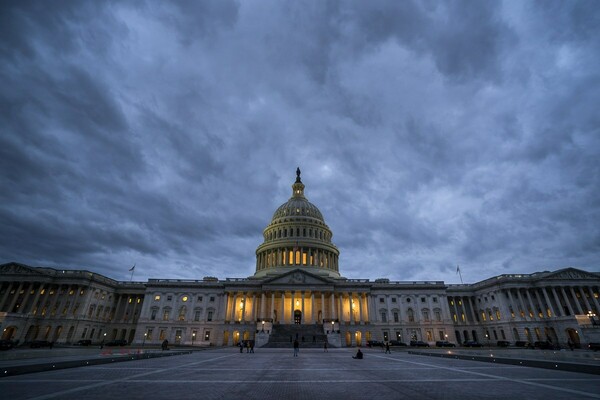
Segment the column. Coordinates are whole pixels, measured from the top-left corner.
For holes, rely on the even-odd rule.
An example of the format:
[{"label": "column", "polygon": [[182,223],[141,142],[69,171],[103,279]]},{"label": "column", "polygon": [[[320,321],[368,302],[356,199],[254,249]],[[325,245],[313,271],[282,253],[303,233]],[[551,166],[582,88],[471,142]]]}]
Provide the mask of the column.
[{"label": "column", "polygon": [[[517,296],[519,300],[520,305],[521,309],[519,310],[523,312],[524,317],[520,317],[527,319],[527,313],[525,307],[520,291],[520,289],[516,289],[517,291]],[[519,313],[520,315],[520,312]]]},{"label": "column", "polygon": [[565,290],[564,287],[561,287],[561,293],[569,311],[570,315],[574,315],[575,313],[569,301]]},{"label": "column", "polygon": [[[551,313],[554,318],[558,317],[557,316],[547,293],[545,288],[544,286],[541,290],[542,292],[549,309],[550,309]],[[544,310],[545,312],[547,311],[545,310]]]},{"label": "column", "polygon": [[584,314],[583,310],[582,310],[580,302],[577,298],[573,287],[569,287],[570,291],[570,292],[578,310],[579,314]]},{"label": "column", "polygon": [[[510,305],[509,303],[509,308],[508,312],[510,313],[510,309],[512,308],[513,312],[516,314],[518,311],[516,308],[514,299],[512,295],[511,289],[507,289],[507,291],[509,299]],[[512,319],[512,316],[511,317]]]},{"label": "column", "polygon": [[250,322],[256,322],[257,320],[257,314],[258,310],[256,298],[256,292],[253,292],[252,312],[252,321]]},{"label": "column", "polygon": [[21,290],[23,286],[23,282],[20,282],[15,292],[15,293],[14,297],[10,303],[9,308],[8,306],[7,312],[12,312],[12,311],[15,306],[19,296]]},{"label": "column", "polygon": [[551,289],[555,303],[557,307],[558,312],[557,315],[558,316],[562,317],[565,316],[564,309],[562,308],[562,304],[558,295],[555,289],[555,287],[551,287]]},{"label": "column", "polygon": [[230,321],[232,321],[232,322],[236,320],[235,316],[236,310],[235,311],[236,306],[237,296],[237,292],[234,292],[233,295],[232,303],[231,308],[231,312]]},{"label": "column", "polygon": [[305,306],[305,292],[303,291],[301,291],[301,319],[300,321],[302,325],[305,321],[305,314],[304,316],[305,310],[304,304]]},{"label": "column", "polygon": [[345,318],[343,307],[344,297],[344,293],[342,292],[343,293],[339,293],[338,300],[338,313],[340,322],[341,324],[344,320],[344,316]]},{"label": "column", "polygon": [[13,285],[13,283],[11,282],[7,282],[6,286],[6,290],[2,298],[2,300],[0,300],[0,310],[5,310],[5,304],[7,300],[9,294]]},{"label": "column", "polygon": [[241,316],[241,320],[242,322],[246,322],[246,312],[247,296],[246,292],[243,292],[242,295],[242,305]]},{"label": "column", "polygon": [[332,320],[334,320],[338,317],[336,317],[335,306],[335,294],[332,290],[330,297],[331,303],[331,316]]},{"label": "column", "polygon": [[[460,321],[460,317],[458,313],[457,302],[457,298],[456,296],[452,296],[451,300],[452,302],[452,304],[453,316],[452,314],[451,317],[453,323],[456,324]],[[455,315],[456,315],[456,320],[454,320],[453,315]]]},{"label": "column", "polygon": [[526,289],[527,296],[528,298],[528,302],[531,308],[531,312],[533,313],[533,319],[536,319],[537,317],[537,312],[533,303],[530,289]]},{"label": "column", "polygon": [[314,293],[315,292],[311,291],[311,314],[310,323],[313,324],[315,323],[315,298]]},{"label": "column", "polygon": [[387,323],[389,324],[392,318],[391,317],[391,309],[389,295],[386,294],[385,296],[386,300],[387,316]]},{"label": "column", "polygon": [[591,296],[593,302],[594,302],[596,309],[595,313],[598,315],[600,312],[600,302],[599,304],[598,299],[595,298],[594,293],[594,288],[590,286],[588,289]]},{"label": "column", "polygon": [[364,322],[363,317],[363,304],[362,306],[363,298],[363,294],[361,293],[358,294],[359,298],[358,304],[359,306],[359,323],[361,324]]},{"label": "column", "polygon": [[31,295],[31,291],[34,290],[35,282],[30,282],[20,307],[18,311],[20,313],[26,313],[25,309],[27,305],[29,299]]},{"label": "column", "polygon": [[274,310],[275,300],[275,291],[272,291],[271,294],[271,304],[270,313],[270,317],[272,320],[273,323],[274,321],[274,314],[275,308]]},{"label": "column", "polygon": [[587,311],[591,311],[592,309],[591,305],[588,300],[585,294],[585,290],[582,289],[584,288],[579,287],[578,289],[581,294],[581,295],[584,300],[584,302],[587,307]]},{"label": "column", "polygon": [[263,322],[265,319],[265,308],[266,296],[264,292],[262,292],[261,295],[261,303],[260,314],[260,318]]},{"label": "column", "polygon": [[325,318],[325,300],[324,293],[325,292],[321,291],[321,321],[319,322],[323,323],[323,321]]},{"label": "column", "polygon": [[279,317],[280,323],[285,324],[286,320],[285,319],[285,293],[283,290],[281,293],[280,315]]},{"label": "column", "polygon": [[349,295],[349,303],[350,319],[350,323],[353,324],[355,323],[354,310],[355,305],[354,302],[354,293],[350,292]]},{"label": "column", "polygon": [[40,283],[39,287],[37,289],[36,294],[32,303],[32,306],[30,307],[30,311],[33,311],[35,308],[36,310],[36,316],[39,311],[38,309],[37,311],[37,304],[41,295],[41,293],[44,287],[45,287],[44,283]]}]

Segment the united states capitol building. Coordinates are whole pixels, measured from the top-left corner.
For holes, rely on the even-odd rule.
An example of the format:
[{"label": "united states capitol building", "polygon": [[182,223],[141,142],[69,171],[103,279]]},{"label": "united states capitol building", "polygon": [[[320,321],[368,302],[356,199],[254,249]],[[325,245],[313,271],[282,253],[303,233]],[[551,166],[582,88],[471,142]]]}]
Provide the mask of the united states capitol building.
[{"label": "united states capitol building", "polygon": [[22,343],[34,340],[46,340],[58,343],[74,343],[84,339],[97,343],[107,340],[124,339],[135,345],[157,345],[166,339],[170,344],[192,346],[234,346],[241,340],[254,340],[257,346],[288,345],[292,334],[305,339],[307,343],[325,341],[336,347],[365,345],[369,340],[407,342],[417,340],[433,343],[441,339],[461,344],[467,340],[494,345],[499,341],[550,341],[564,346],[569,339],[577,345],[599,340],[600,327],[595,320],[599,314],[600,273],[592,273],[572,268],[526,274],[499,275],[473,284],[447,284],[442,281],[391,281],[387,279],[347,279],[340,274],[339,251],[332,241],[333,234],[318,208],[306,199],[299,169],[291,198],[277,209],[263,233],[263,243],[256,249],[256,273],[248,278],[222,279],[207,277],[196,280],[150,279],[146,282],[117,281],[102,275],[83,270],[67,270],[29,266],[13,262],[0,265],[0,323],[3,339],[18,340]]}]

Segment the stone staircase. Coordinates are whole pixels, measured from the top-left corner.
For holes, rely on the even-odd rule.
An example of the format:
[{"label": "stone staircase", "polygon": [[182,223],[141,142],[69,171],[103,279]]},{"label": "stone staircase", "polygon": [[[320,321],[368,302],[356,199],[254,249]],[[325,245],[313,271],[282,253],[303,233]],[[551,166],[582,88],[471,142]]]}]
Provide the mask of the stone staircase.
[{"label": "stone staircase", "polygon": [[296,324],[290,325],[274,325],[269,338],[269,342],[261,347],[266,348],[293,348],[293,342],[297,337],[301,348],[322,348],[325,341],[327,341],[327,335],[323,333],[323,327],[319,324],[304,325]]}]

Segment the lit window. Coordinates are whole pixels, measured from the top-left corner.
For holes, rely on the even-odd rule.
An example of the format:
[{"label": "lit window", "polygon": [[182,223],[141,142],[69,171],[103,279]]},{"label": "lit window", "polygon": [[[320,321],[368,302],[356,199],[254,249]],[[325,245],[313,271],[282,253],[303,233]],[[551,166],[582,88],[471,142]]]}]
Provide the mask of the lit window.
[{"label": "lit window", "polygon": [[187,302],[188,300],[188,296],[183,296],[182,298],[182,302]]},{"label": "lit window", "polygon": [[155,301],[159,301],[161,297],[160,295],[155,295],[154,299]]}]

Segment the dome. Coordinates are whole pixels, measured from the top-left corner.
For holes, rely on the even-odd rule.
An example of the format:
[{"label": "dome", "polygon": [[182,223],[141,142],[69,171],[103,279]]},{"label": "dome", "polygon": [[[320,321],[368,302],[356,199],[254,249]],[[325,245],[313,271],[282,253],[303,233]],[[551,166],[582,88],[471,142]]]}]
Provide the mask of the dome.
[{"label": "dome", "polygon": [[304,186],[300,177],[300,171],[298,167],[296,180],[292,186],[292,196],[288,201],[277,208],[269,225],[263,231],[264,242],[256,249],[257,260],[255,277],[284,273],[293,268],[300,268],[309,270],[314,273],[339,278],[338,265],[339,250],[331,241],[332,233],[326,223],[320,210],[304,196]]},{"label": "dome", "polygon": [[303,197],[294,197],[294,196],[278,208],[273,215],[272,222],[280,218],[296,216],[314,218],[324,223],[323,217],[319,209],[302,196]]}]

